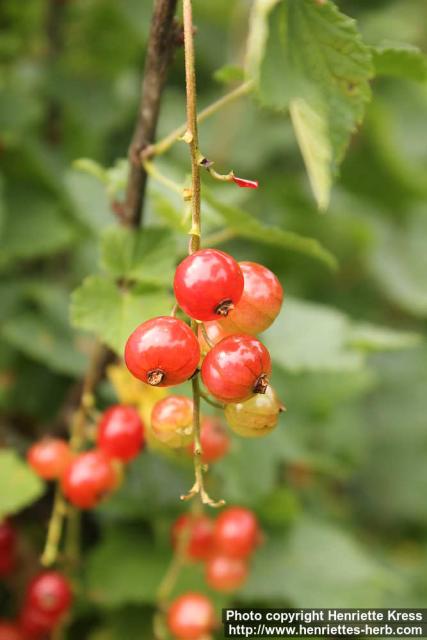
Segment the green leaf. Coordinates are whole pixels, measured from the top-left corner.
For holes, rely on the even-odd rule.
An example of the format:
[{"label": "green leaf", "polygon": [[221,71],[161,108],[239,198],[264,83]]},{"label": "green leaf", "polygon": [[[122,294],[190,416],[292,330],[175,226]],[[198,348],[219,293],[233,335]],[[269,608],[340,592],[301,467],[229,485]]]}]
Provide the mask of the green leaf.
[{"label": "green leaf", "polygon": [[336,258],[316,240],[312,238],[306,237],[290,231],[285,231],[277,226],[267,225],[264,224],[243,210],[228,205],[221,202],[215,198],[205,190],[204,196],[209,205],[223,218],[232,231],[234,231],[237,235],[251,239],[259,243],[299,252],[308,256],[319,259],[331,268],[337,268]]},{"label": "green leaf", "polygon": [[78,350],[73,342],[73,337],[71,331],[60,324],[51,320],[44,314],[29,311],[12,317],[2,325],[1,334],[4,340],[32,359],[42,363],[52,370],[62,374],[77,376],[81,375],[86,365],[86,359]]},{"label": "green leaf", "polygon": [[303,518],[295,525],[287,540],[281,536],[271,537],[267,542],[255,555],[248,582],[240,595],[241,600],[263,602],[275,601],[288,603],[296,607],[356,607],[381,606],[390,582],[390,575],[370,557],[354,538],[342,530],[319,520]]},{"label": "green leaf", "polygon": [[362,323],[354,326],[351,330],[348,342],[353,347],[366,351],[391,351],[414,347],[419,345],[422,339],[421,335],[414,333],[394,330],[366,323]]},{"label": "green leaf", "polygon": [[116,226],[107,229],[103,235],[101,246],[101,262],[103,267],[115,277],[155,284],[168,284],[172,281],[176,258],[176,248],[173,234],[169,230],[158,228],[146,228],[135,231]]},{"label": "green leaf", "polygon": [[99,276],[89,276],[77,290],[72,294],[71,316],[74,326],[93,332],[97,336],[120,355],[122,355],[125,343],[129,335],[137,325],[153,316],[167,313],[172,305],[172,301],[167,294],[159,292],[142,291],[136,287],[121,290],[112,280]]},{"label": "green leaf", "polygon": [[[290,108],[297,136],[319,207],[324,208],[328,205],[332,178],[345,154],[350,138],[363,118],[366,104],[371,96],[369,81],[373,74],[370,50],[362,41],[354,21],[340,12],[332,1],[321,5],[311,0],[282,0],[275,4],[268,17],[269,33],[260,69],[259,90],[260,99],[265,106],[282,110]],[[315,149],[320,140],[321,150],[315,154]]]},{"label": "green leaf", "polygon": [[[156,592],[167,567],[169,560],[166,554],[160,550],[142,536],[139,530],[117,528],[110,533],[102,543],[98,545],[89,557],[86,564],[87,591],[88,597],[93,601],[101,605],[109,607],[118,607],[124,604],[137,603],[150,603],[155,601]],[[121,562],[116,562],[119,557]]]},{"label": "green leaf", "polygon": [[30,504],[39,498],[42,494],[45,486],[38,476],[36,476],[26,463],[21,460],[14,451],[7,449],[0,450],[0,484],[2,489],[0,496],[0,519],[17,512]]},{"label": "green leaf", "polygon": [[234,65],[225,65],[214,72],[214,78],[216,81],[226,85],[234,83],[241,82],[244,80],[244,71],[241,67]]},{"label": "green leaf", "polygon": [[185,234],[188,232],[188,224],[185,223],[183,213],[177,209],[169,199],[157,192],[155,192],[151,195],[154,202],[154,208],[156,216],[160,218],[172,229]]},{"label": "green leaf", "polygon": [[417,47],[401,43],[387,43],[380,46],[371,48],[376,74],[380,76],[389,76],[403,78],[423,82],[427,81],[427,56]]},{"label": "green leaf", "polygon": [[97,233],[101,230],[115,221],[114,215],[112,212],[110,202],[107,196],[105,187],[94,175],[90,175],[74,170],[70,170],[65,177],[65,185],[71,206],[76,217],[87,227]]}]

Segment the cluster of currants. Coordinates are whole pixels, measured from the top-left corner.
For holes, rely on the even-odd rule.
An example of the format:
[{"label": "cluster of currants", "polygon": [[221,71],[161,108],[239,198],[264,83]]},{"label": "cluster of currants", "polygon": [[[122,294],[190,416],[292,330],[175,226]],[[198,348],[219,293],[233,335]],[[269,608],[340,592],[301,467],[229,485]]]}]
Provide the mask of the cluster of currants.
[{"label": "cluster of currants", "polygon": [[28,462],[39,476],[47,480],[59,480],[64,494],[71,503],[82,509],[92,509],[104,496],[108,495],[119,486],[121,474],[121,465],[128,462],[138,455],[144,446],[144,426],[136,408],[118,404],[110,407],[102,414],[97,426],[96,448],[75,455],[64,440],[53,438],[45,438],[33,445],[28,452]]},{"label": "cluster of currants", "polygon": [[[38,574],[30,582],[26,588],[20,612],[16,620],[0,620],[0,640],[39,640],[52,632],[62,621],[70,609],[72,602],[72,591],[68,580],[60,573],[56,571],[46,571]],[[0,523],[0,560],[3,567],[8,567],[7,575],[16,567],[17,532],[10,521],[6,520]],[[3,571],[2,578],[6,575]]]},{"label": "cluster of currants", "polygon": [[[222,592],[231,592],[242,586],[248,576],[248,562],[251,555],[261,541],[261,531],[256,518],[252,511],[242,507],[228,507],[214,521],[203,515],[196,516],[184,515],[177,519],[172,528],[172,542],[175,548],[184,537],[186,555],[189,560],[205,562],[205,575],[207,584],[214,590]],[[177,598],[171,605],[168,612],[168,627],[173,636],[182,640],[199,640],[211,632],[215,626],[214,608],[208,597],[199,593],[186,593]]]},{"label": "cluster of currants", "polygon": [[[216,249],[203,249],[188,256],[177,267],[174,280],[174,288],[177,304],[193,320],[193,330],[197,324],[197,334],[181,319],[171,316],[160,316],[147,321],[138,326],[128,339],[125,350],[126,366],[135,377],[152,386],[173,386],[184,382],[192,377],[200,367],[202,380],[207,390],[215,400],[224,404],[225,416],[231,428],[241,436],[258,437],[270,432],[276,426],[282,406],[269,382],[271,371],[271,359],[268,350],[255,336],[269,327],[279,313],[283,298],[283,290],[276,276],[264,266],[251,262],[238,263],[229,255]],[[173,446],[179,446],[180,437],[167,436],[153,425],[154,433]],[[191,438],[191,425],[179,426],[182,436]],[[179,409],[185,406],[181,398]]]}]

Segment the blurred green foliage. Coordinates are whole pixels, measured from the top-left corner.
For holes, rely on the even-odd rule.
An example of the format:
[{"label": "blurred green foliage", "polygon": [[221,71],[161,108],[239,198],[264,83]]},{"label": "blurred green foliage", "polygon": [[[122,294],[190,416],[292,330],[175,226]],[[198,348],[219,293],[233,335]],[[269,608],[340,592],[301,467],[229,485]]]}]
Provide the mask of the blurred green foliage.
[{"label": "blurred green foliage", "polygon": [[[265,337],[275,362],[273,383],[289,409],[275,432],[258,443],[234,438],[230,455],[212,468],[211,492],[256,510],[265,532],[266,542],[256,555],[249,582],[232,600],[245,605],[332,606],[423,606],[427,597],[427,398],[427,350],[423,342],[427,313],[427,149],[425,142],[427,63],[419,49],[427,49],[427,4],[421,0],[337,1],[340,11],[357,19],[357,28],[331,4],[320,20],[313,0],[282,0],[270,16],[273,25],[285,20],[289,41],[269,40],[261,67],[261,99],[243,98],[201,125],[201,147],[219,170],[259,179],[260,189],[248,192],[204,178],[204,236],[230,227],[236,236],[220,246],[240,259],[260,261],[278,273],[286,293],[282,314]],[[61,4],[39,0],[4,0],[0,6],[0,232],[2,244],[0,263],[0,403],[3,416],[1,439],[22,453],[35,436],[64,427],[58,417],[71,388],[84,370],[93,332],[119,353],[129,331],[146,317],[170,311],[172,268],[187,249],[180,199],[152,180],[146,210],[146,229],[134,234],[117,229],[109,198],[121,198],[126,180],[125,158],[136,115],[151,3],[138,0],[75,0]],[[178,498],[191,482],[191,467],[150,452],[132,464],[122,490],[85,521],[84,597],[69,637],[114,640],[147,637],[157,587],[170,557],[169,524],[182,509]],[[241,79],[249,12],[255,3],[244,0],[195,3],[199,106],[206,106]],[[160,138],[185,120],[182,51],[177,51],[164,98],[159,134]],[[21,473],[24,494],[8,507],[11,513],[37,497],[37,482],[24,474],[17,459],[4,451],[0,463],[1,484]],[[157,163],[163,174],[188,183],[189,164],[185,145],[178,143]],[[303,154],[319,204],[325,207],[337,162],[348,147],[326,214],[319,214],[290,120],[299,138],[310,141]],[[204,587],[199,568],[188,568],[176,588]],[[317,28],[332,56],[316,67]],[[354,87],[333,86],[334,73],[353,76]],[[22,530],[34,528],[34,511],[22,514]],[[132,278],[132,287],[124,292],[115,285],[116,278]],[[349,136],[366,107],[366,118],[359,133]],[[355,70],[349,62],[348,45],[354,37]],[[99,401],[112,400],[110,388],[102,387]]]}]

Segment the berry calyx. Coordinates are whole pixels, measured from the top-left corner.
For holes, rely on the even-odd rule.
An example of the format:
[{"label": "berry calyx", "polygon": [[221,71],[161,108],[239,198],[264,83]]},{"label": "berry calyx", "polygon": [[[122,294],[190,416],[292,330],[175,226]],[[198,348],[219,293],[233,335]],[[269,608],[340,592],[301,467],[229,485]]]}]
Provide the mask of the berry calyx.
[{"label": "berry calyx", "polygon": [[175,549],[179,543],[181,536],[185,536],[187,541],[186,546],[186,554],[189,559],[196,560],[204,560],[208,558],[212,551],[213,545],[213,522],[209,517],[202,515],[198,516],[194,516],[183,514],[174,523],[171,532],[172,545]]},{"label": "berry calyx", "polygon": [[258,181],[241,178],[238,177],[233,175],[232,179],[235,184],[242,188],[250,188],[254,189],[258,188],[259,184]]},{"label": "berry calyx", "polygon": [[58,618],[68,611],[71,605],[72,599],[72,593],[70,585],[67,579],[60,573],[56,571],[47,571],[39,574],[31,581],[27,589],[25,600],[25,607],[41,613],[52,618]]},{"label": "berry calyx", "polygon": [[204,360],[201,370],[202,379],[204,384],[212,395],[224,402],[238,402],[246,400],[255,393],[265,393],[268,385],[268,378],[271,373],[271,359],[268,351],[264,345],[254,337],[246,335],[232,335],[222,340],[209,351]]},{"label": "berry calyx", "polygon": [[28,463],[39,476],[46,480],[52,480],[60,478],[69,464],[72,458],[72,453],[67,442],[61,439],[46,437],[32,445],[28,452],[27,457]]},{"label": "berry calyx", "polygon": [[243,275],[237,262],[230,255],[215,249],[202,249],[185,258],[177,267],[174,280],[174,291],[178,304],[187,315],[197,320],[204,321],[214,320],[226,316],[239,301],[243,291]]},{"label": "berry calyx", "polygon": [[207,597],[201,594],[194,592],[189,592],[177,598],[169,608],[167,620],[169,630],[173,635],[181,640],[200,640],[205,635],[211,632],[215,625],[215,618],[213,605]]},{"label": "berry calyx", "polygon": [[0,620],[0,640],[24,640],[24,637],[18,625],[15,623]]},{"label": "berry calyx", "polygon": [[139,454],[144,444],[144,427],[138,412],[134,407],[122,405],[113,405],[104,412],[98,426],[97,442],[100,449],[110,456],[124,462],[128,462]]},{"label": "berry calyx", "polygon": [[280,412],[284,411],[284,406],[280,401],[272,387],[268,386],[265,394],[258,394],[241,403],[230,403],[225,406],[225,417],[229,426],[235,433],[241,436],[254,438],[266,435],[272,431],[277,425]]},{"label": "berry calyx", "polygon": [[176,448],[187,446],[191,442],[193,435],[193,401],[184,396],[171,395],[161,400],[153,407],[151,418],[151,428],[153,433],[157,439],[171,447]]},{"label": "berry calyx", "polygon": [[226,592],[231,592],[236,590],[242,586],[246,580],[248,575],[248,569],[247,562],[241,558],[235,558],[223,555],[213,555],[207,562],[205,571],[206,581],[209,586],[217,591]]},{"label": "berry calyx", "polygon": [[187,324],[179,319],[166,316],[161,316],[147,321],[138,326],[128,339],[125,349],[125,361],[129,370],[135,377],[152,386],[169,386],[179,384],[189,379],[196,371],[200,358],[200,348],[196,337]]},{"label": "berry calyx", "polygon": [[224,510],[218,517],[215,523],[214,536],[214,540],[215,546],[219,554],[235,558],[244,558],[253,552],[259,540],[260,535],[258,522],[253,512],[248,509],[241,507],[231,507]]},{"label": "berry calyx", "polygon": [[[208,464],[217,461],[226,455],[230,446],[230,439],[220,420],[214,417],[202,417],[201,429],[202,461],[204,464]],[[194,442],[189,448],[190,452],[194,455]]]},{"label": "berry calyx", "polygon": [[101,499],[115,488],[117,483],[117,476],[110,457],[100,450],[93,450],[79,455],[72,461],[66,470],[62,478],[61,485],[64,494],[71,503],[82,509],[89,509],[95,506]]},{"label": "berry calyx", "polygon": [[262,265],[252,262],[239,262],[244,278],[244,290],[239,302],[226,318],[219,320],[223,330],[229,333],[242,333],[255,335],[264,331],[273,323],[280,311],[283,300],[283,289],[275,274]]}]

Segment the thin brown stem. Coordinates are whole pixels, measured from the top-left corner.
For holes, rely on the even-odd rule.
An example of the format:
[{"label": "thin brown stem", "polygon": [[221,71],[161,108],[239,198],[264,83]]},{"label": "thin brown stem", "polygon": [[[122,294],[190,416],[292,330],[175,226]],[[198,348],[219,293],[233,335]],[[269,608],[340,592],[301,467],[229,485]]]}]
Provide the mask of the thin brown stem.
[{"label": "thin brown stem", "polygon": [[174,18],[177,0],[155,0],[148,44],[141,94],[138,118],[129,150],[129,159],[130,171],[124,206],[124,216],[126,224],[130,226],[138,226],[141,220],[147,181],[147,174],[141,164],[141,154],[154,140],[160,109],[161,97],[167,77],[167,73],[176,44],[176,30]]}]

